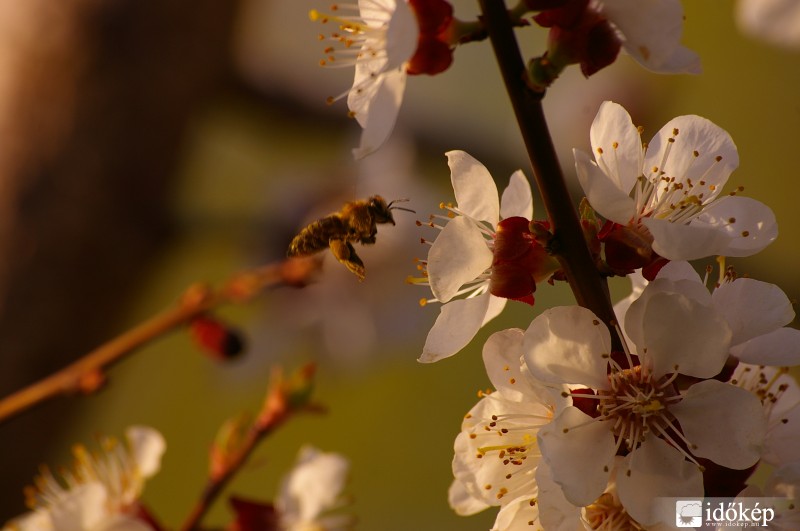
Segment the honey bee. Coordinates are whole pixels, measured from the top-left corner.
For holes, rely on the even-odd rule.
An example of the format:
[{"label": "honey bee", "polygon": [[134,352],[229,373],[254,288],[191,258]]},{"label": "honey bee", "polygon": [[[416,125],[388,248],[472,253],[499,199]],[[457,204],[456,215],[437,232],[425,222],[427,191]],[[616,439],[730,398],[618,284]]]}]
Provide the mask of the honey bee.
[{"label": "honey bee", "polygon": [[395,223],[391,211],[395,209],[413,212],[413,210],[392,205],[398,202],[408,201],[407,199],[397,200],[387,203],[379,194],[364,200],[359,200],[345,203],[341,210],[311,223],[300,231],[293,239],[289,246],[287,253],[289,257],[310,255],[328,248],[336,258],[362,281],[365,277],[365,266],[353,247],[352,243],[371,244],[376,243],[377,224]]}]

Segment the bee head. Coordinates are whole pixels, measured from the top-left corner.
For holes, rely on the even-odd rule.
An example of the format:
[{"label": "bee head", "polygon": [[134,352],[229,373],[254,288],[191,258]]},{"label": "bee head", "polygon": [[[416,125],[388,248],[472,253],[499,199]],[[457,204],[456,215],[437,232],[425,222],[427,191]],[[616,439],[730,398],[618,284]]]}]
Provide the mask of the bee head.
[{"label": "bee head", "polygon": [[401,199],[392,201],[387,204],[385,200],[380,195],[376,195],[369,198],[369,208],[375,219],[376,223],[389,223],[395,225],[391,210],[397,209],[415,213],[415,211],[405,208],[396,206],[392,206],[396,203],[409,201],[406,199]]}]

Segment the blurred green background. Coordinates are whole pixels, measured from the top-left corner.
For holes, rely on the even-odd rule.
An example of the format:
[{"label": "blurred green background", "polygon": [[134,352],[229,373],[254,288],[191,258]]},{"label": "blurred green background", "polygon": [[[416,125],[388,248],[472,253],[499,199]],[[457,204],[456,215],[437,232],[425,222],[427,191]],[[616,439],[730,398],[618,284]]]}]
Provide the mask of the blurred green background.
[{"label": "blurred green background", "polygon": [[[121,434],[128,424],[146,424],[158,428],[169,441],[161,472],[147,484],[144,500],[164,523],[174,528],[185,518],[205,481],[208,449],[221,423],[241,411],[259,409],[273,364],[291,368],[311,360],[319,363],[316,399],[330,410],[327,414],[297,417],[266,441],[225,492],[269,501],[303,443],[346,455],[352,463],[349,493],[362,530],[450,529],[475,530],[490,528],[494,511],[470,518],[455,517],[446,503],[453,443],[462,417],[477,399],[476,391],[487,386],[479,348],[491,332],[514,326],[524,328],[542,308],[573,301],[565,286],[540,286],[534,309],[514,302],[459,355],[431,366],[416,363],[426,334],[439,311],[435,303],[420,309],[417,301],[427,293],[403,282],[427,249],[418,239],[434,235],[414,225],[452,197],[444,151],[463,148],[487,165],[502,189],[515,168],[531,171],[487,41],[458,48],[452,68],[437,77],[410,78],[398,126],[386,148],[361,163],[353,162],[348,151],[358,143],[358,125],[346,118],[345,104],[325,105],[325,97],[347,88],[352,72],[319,69],[318,28],[306,18],[315,1],[252,0],[241,4],[231,23],[230,59],[237,81],[213,93],[186,118],[167,203],[171,228],[166,244],[144,264],[130,264],[137,285],[132,294],[116,301],[114,323],[95,345],[174,302],[185,287],[196,281],[219,282],[234,272],[280,259],[293,233],[313,219],[337,209],[345,201],[378,193],[389,199],[408,198],[417,215],[396,212],[397,226],[380,226],[376,246],[359,250],[368,270],[362,284],[328,256],[318,284],[303,290],[284,289],[268,293],[254,304],[221,310],[220,315],[243,331],[250,345],[244,358],[222,365],[202,356],[182,329],[139,351],[111,370],[109,386],[96,395],[66,399],[57,424],[38,409],[25,414],[42,423],[46,449],[33,463],[67,464],[72,442],[91,442],[95,434]],[[684,44],[702,56],[703,76],[661,76],[645,72],[627,56],[587,81],[573,69],[556,82],[546,99],[546,109],[566,172],[572,177],[571,148],[588,148],[588,128],[600,102],[609,98],[624,104],[649,138],[669,119],[680,114],[701,114],[728,130],[739,148],[741,164],[727,186],[745,185],[745,194],[770,204],[780,224],[780,239],[756,257],[732,262],[739,271],[780,285],[794,301],[800,292],[800,225],[792,216],[800,191],[795,158],[800,128],[800,52],[780,50],[742,36],[734,24],[734,1],[687,2]],[[0,498],[8,500],[2,520],[22,510],[22,486],[0,480]],[[528,28],[517,31],[527,56],[543,52],[544,31]],[[7,460],[28,443],[0,427]],[[223,496],[205,523],[221,527],[231,515]],[[456,16],[467,20],[478,14],[475,2],[456,1]],[[616,297],[625,295],[625,280],[612,284]]]}]

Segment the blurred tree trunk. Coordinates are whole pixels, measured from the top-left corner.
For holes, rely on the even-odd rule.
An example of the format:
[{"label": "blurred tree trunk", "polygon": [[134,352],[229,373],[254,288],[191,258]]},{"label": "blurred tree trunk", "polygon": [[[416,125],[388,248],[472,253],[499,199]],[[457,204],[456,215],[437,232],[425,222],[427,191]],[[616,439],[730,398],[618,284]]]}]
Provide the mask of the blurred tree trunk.
[{"label": "blurred tree trunk", "polygon": [[[229,0],[26,0],[0,2],[0,396],[7,394],[67,364],[116,331],[111,328],[126,300],[147,272],[147,264],[169,236],[168,202],[171,182],[182,147],[182,135],[191,116],[228,75],[230,67],[230,42],[237,2]],[[29,483],[69,401],[58,399],[0,426],[0,523],[23,510],[22,486]]]}]

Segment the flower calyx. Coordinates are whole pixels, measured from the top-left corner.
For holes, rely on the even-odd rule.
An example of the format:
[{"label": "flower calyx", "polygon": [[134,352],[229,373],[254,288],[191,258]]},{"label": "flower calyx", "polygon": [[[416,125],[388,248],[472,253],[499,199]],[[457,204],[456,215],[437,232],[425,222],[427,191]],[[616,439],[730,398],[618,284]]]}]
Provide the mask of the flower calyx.
[{"label": "flower calyx", "polygon": [[498,223],[494,244],[489,290],[492,295],[520,301],[533,305],[534,300],[533,295],[536,289],[536,283],[546,279],[559,267],[558,262],[550,256],[545,246],[540,243],[535,233],[531,231],[532,225],[539,235],[547,231],[546,222],[529,221],[522,217],[515,216],[503,220]]}]

